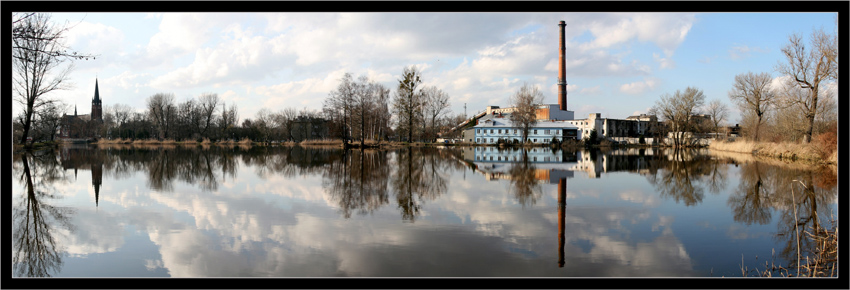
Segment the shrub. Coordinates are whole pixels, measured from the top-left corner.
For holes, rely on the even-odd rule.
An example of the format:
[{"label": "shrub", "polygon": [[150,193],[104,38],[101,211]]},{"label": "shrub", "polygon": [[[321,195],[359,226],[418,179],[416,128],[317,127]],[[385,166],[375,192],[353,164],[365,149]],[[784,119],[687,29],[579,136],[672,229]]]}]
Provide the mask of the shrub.
[{"label": "shrub", "polygon": [[812,143],[812,147],[819,156],[824,159],[829,159],[833,153],[837,151],[837,133],[830,131],[817,136],[813,138]]}]

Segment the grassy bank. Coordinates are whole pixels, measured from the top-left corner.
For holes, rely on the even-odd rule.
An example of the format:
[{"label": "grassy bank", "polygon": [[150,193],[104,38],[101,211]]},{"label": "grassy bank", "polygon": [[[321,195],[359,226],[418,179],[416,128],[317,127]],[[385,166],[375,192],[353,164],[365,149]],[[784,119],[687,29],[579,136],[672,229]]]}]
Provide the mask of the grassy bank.
[{"label": "grassy bank", "polygon": [[801,144],[789,142],[781,142],[777,143],[771,142],[757,142],[741,140],[731,142],[721,141],[714,141],[709,145],[709,149],[714,150],[742,153],[775,158],[793,161],[801,161],[819,164],[837,164],[837,150],[831,150],[822,148],[814,144]]}]

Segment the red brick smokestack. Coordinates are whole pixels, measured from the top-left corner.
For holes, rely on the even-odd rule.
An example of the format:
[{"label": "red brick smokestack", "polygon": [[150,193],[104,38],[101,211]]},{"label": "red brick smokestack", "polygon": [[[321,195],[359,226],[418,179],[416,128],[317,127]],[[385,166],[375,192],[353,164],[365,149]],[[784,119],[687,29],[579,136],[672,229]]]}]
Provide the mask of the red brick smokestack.
[{"label": "red brick smokestack", "polygon": [[565,111],[567,110],[567,95],[565,73],[565,56],[566,52],[565,45],[565,21],[560,21],[559,25],[560,29],[559,56],[559,64],[558,87],[558,101],[560,110]]}]

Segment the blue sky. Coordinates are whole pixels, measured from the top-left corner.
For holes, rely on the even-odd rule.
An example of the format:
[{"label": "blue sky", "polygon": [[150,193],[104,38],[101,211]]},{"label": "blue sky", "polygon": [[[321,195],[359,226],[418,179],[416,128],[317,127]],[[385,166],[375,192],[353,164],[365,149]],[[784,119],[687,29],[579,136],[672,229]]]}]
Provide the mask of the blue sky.
[{"label": "blue sky", "polygon": [[525,82],[538,86],[543,91],[546,103],[557,103],[558,21],[567,21],[567,61],[568,109],[575,111],[578,119],[595,112],[614,119],[646,112],[660,96],[693,86],[704,90],[708,100],[718,99],[731,106],[730,123],[737,123],[737,109],[729,102],[728,93],[736,74],[765,71],[779,78],[774,68],[783,58],[780,50],[793,32],[808,38],[813,29],[822,28],[829,32],[835,32],[837,13],[451,13],[445,12],[419,13],[53,13],[53,20],[71,26],[65,41],[73,50],[100,55],[96,60],[76,61],[71,80],[75,88],[51,93],[83,114],[89,112],[96,77],[104,106],[121,103],[143,111],[146,99],[157,92],[173,93],[177,102],[214,92],[229,105],[237,104],[240,118],[253,118],[261,107],[276,111],[286,108],[321,110],[322,102],[345,72],[366,76],[395,90],[403,66],[416,65],[422,72],[423,85],[436,86],[449,94],[453,114],[467,112],[468,116],[490,105],[508,106],[508,97]]}]

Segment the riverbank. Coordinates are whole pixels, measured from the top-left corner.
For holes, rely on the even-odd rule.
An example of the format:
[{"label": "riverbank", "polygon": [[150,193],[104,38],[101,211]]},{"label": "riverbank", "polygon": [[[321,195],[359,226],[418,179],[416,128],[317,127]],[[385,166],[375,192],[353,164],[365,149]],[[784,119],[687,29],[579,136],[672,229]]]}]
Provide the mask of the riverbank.
[{"label": "riverbank", "polygon": [[741,140],[730,142],[715,140],[707,147],[712,150],[732,152],[750,154],[759,156],[770,157],[788,161],[814,163],[812,164],[837,165],[838,161],[837,150],[831,150],[817,147],[823,147],[812,144],[802,144],[787,142],[773,143],[775,142],[757,142]]}]

